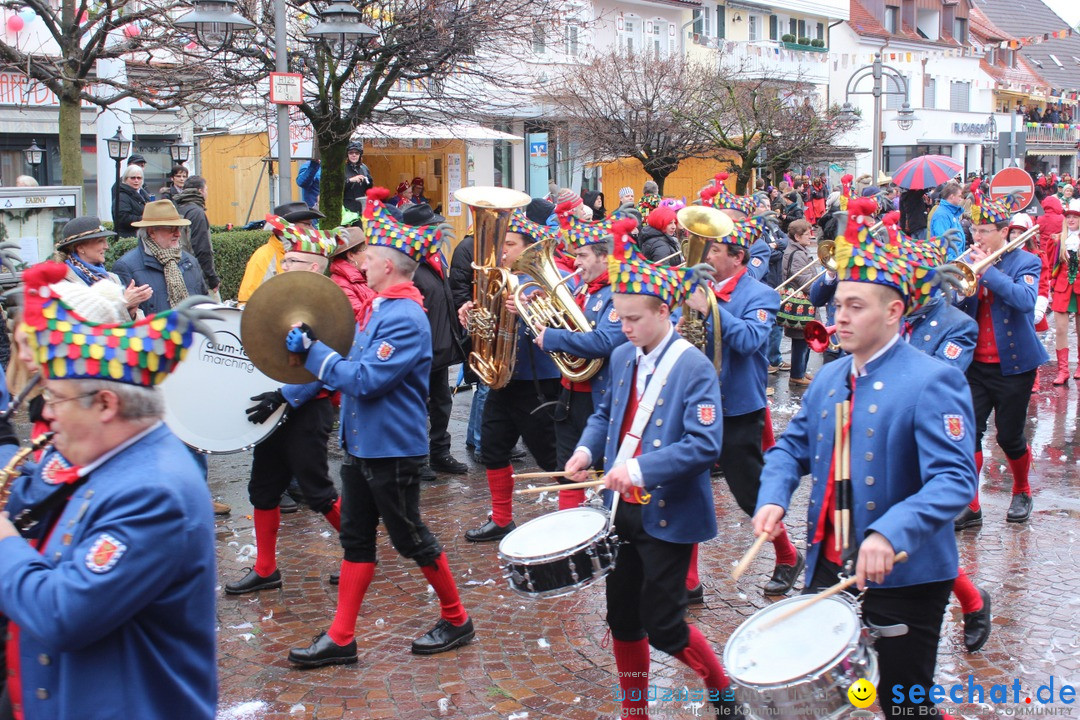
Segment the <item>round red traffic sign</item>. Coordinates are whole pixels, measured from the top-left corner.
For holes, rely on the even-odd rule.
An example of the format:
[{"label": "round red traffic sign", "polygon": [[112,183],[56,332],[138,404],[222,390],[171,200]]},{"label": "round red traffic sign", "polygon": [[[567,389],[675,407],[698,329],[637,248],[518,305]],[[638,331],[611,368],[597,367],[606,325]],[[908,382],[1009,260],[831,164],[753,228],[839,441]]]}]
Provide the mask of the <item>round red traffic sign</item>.
[{"label": "round red traffic sign", "polygon": [[1018,167],[1009,167],[1001,170],[992,177],[989,187],[989,193],[992,199],[1002,200],[1011,195],[1019,199],[1019,202],[1014,205],[1018,208],[1026,208],[1034,200],[1035,186],[1033,180],[1029,173]]}]

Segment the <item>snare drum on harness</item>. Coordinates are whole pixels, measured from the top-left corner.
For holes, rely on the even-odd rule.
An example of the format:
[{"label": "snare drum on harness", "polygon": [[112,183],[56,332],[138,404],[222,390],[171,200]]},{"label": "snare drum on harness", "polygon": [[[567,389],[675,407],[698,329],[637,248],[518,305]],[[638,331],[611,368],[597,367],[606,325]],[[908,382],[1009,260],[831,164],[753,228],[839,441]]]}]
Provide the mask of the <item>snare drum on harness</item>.
[{"label": "snare drum on harness", "polygon": [[596,583],[614,569],[619,539],[608,531],[608,513],[588,506],[554,512],[537,518],[515,529],[500,541],[498,554],[507,572],[505,576],[514,592],[529,598],[551,598],[563,596]]},{"label": "snare drum on harness", "polygon": [[871,644],[870,632],[862,622],[857,601],[843,592],[823,599],[790,618],[774,624],[776,617],[792,609],[793,605],[813,601],[813,595],[786,599],[759,610],[736,629],[725,647],[722,661],[732,682],[736,701],[747,706],[748,718],[809,717],[833,720],[846,717],[855,710],[847,696],[848,688],[860,679],[865,679],[876,686],[879,678],[877,656]]},{"label": "snare drum on harness", "polygon": [[250,360],[243,346],[240,330],[242,310],[223,306],[207,305],[221,322],[214,322],[215,337],[210,339],[200,335],[188,352],[187,358],[161,386],[165,399],[165,423],[182,441],[198,451],[209,454],[241,452],[266,439],[284,419],[285,405],[277,409],[263,424],[249,422],[245,409],[251,405],[252,396],[277,390],[281,385],[258,370]]}]

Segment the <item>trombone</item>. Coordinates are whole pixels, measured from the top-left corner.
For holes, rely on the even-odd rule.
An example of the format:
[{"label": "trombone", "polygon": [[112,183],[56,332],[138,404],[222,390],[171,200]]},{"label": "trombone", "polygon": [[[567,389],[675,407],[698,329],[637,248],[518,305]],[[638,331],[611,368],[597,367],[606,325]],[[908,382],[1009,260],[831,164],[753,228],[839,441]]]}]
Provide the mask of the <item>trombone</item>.
[{"label": "trombone", "polygon": [[960,280],[961,290],[966,297],[971,297],[977,292],[979,281],[979,276],[992,265],[996,263],[1000,257],[1021,247],[1040,230],[1040,226],[1034,226],[1016,238],[977,262],[971,264],[958,260],[953,261],[952,265],[959,269],[961,276]]}]

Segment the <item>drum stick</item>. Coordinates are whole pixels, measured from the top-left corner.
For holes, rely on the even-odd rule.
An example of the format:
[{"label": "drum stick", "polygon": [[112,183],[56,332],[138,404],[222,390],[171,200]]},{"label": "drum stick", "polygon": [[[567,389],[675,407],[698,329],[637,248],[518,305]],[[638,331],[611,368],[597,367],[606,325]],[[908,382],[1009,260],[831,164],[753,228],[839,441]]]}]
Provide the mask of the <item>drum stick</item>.
[{"label": "drum stick", "polygon": [[[772,627],[819,602],[824,599],[840,593],[853,585],[857,582],[857,577],[852,576],[836,584],[817,594],[807,602],[796,605],[764,623],[760,629],[764,630]],[[894,555],[894,563],[904,562],[909,558],[906,550]]]},{"label": "drum stick", "polygon": [[833,518],[835,551],[841,551],[841,500],[840,496],[841,486],[843,443],[843,428],[842,403],[835,403],[835,421],[833,474],[834,506]]},{"label": "drum stick", "polygon": [[761,549],[768,537],[768,533],[762,532],[735,567],[732,572],[732,578],[737,581],[746,570]]},{"label": "drum stick", "polygon": [[851,449],[850,426],[850,400],[844,400],[842,408],[843,428],[844,428],[842,449],[841,496],[842,501],[841,512],[842,546],[845,551],[850,547],[851,494],[850,475],[850,455]]},{"label": "drum stick", "polygon": [[595,487],[605,484],[603,479],[592,480],[592,481],[564,484],[549,485],[541,487],[527,488],[516,490],[515,494],[536,494],[546,492],[552,492]]},{"label": "drum stick", "polygon": [[[553,472],[540,472],[518,473],[512,474],[513,479],[532,479],[553,478],[564,477],[569,474],[564,471],[557,471]],[[582,471],[589,475],[599,475],[601,471],[591,470]]]}]

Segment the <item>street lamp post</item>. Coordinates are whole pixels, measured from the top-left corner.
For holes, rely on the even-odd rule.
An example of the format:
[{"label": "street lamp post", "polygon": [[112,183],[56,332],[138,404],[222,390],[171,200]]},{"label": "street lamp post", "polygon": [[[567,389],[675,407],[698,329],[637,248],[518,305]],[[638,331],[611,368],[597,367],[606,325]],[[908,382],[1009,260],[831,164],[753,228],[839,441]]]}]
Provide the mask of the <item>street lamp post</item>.
[{"label": "street lamp post", "polygon": [[31,146],[23,150],[27,164],[30,165],[32,175],[35,181],[40,183],[38,176],[38,168],[42,163],[44,159],[44,150],[36,145],[36,139],[32,141]]},{"label": "street lamp post", "polygon": [[112,218],[115,227],[119,197],[120,171],[121,162],[130,154],[131,145],[131,141],[124,136],[121,129],[118,128],[115,135],[106,139],[108,156],[115,161],[115,179],[113,193]]},{"label": "street lamp post", "polygon": [[998,141],[998,127],[994,114],[990,114],[987,123],[987,130],[984,142],[984,168],[985,166],[985,153],[988,148],[991,158],[989,170],[991,174],[995,171],[994,167],[996,164],[996,148]]},{"label": "street lamp post", "polygon": [[[847,117],[855,116],[855,110],[848,99],[853,95],[872,95],[874,104],[873,113],[872,164],[871,173],[875,180],[879,177],[881,170],[881,145],[882,105],[881,100],[883,95],[895,95],[903,97],[903,103],[898,113],[897,122],[901,129],[906,130],[911,128],[916,117],[909,101],[907,79],[893,67],[883,64],[881,53],[877,51],[871,64],[857,68],[849,79],[845,91],[845,102],[840,112]],[[874,79],[871,90],[858,90],[858,84],[868,77]],[[883,77],[889,77],[901,89],[896,90],[883,87]]]},{"label": "street lamp post", "polygon": [[179,141],[169,146],[169,151],[170,157],[174,165],[184,165],[190,158],[192,146]]}]

